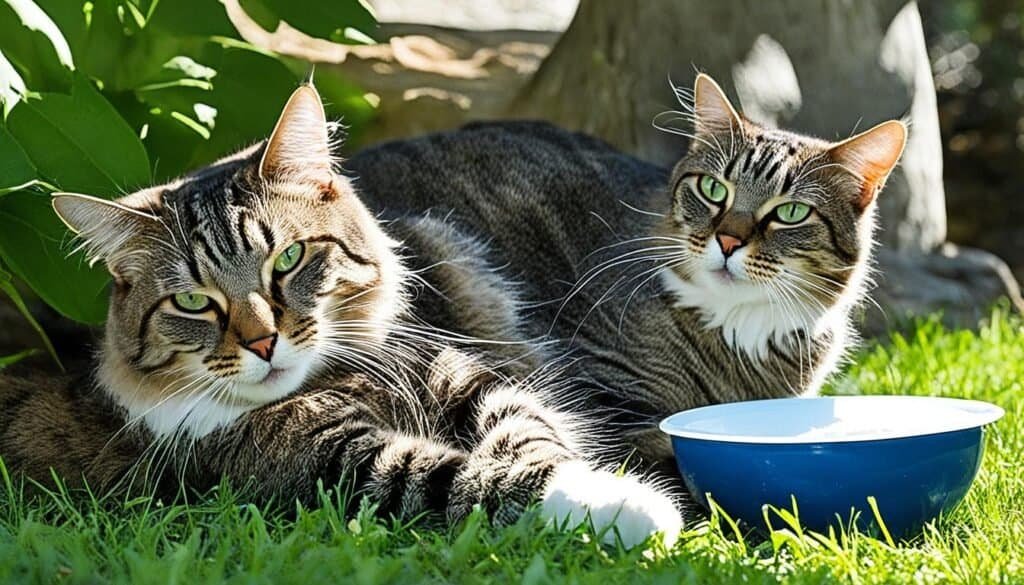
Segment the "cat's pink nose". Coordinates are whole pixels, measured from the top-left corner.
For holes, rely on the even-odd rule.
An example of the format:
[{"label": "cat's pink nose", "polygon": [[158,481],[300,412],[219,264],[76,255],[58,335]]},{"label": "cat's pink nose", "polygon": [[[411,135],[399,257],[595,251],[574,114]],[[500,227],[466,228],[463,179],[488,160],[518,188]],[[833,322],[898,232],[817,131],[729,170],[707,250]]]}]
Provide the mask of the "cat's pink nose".
[{"label": "cat's pink nose", "polygon": [[244,347],[257,355],[264,360],[269,362],[272,357],[278,334],[274,334],[244,343]]},{"label": "cat's pink nose", "polygon": [[731,255],[733,251],[743,245],[743,241],[736,237],[726,234],[717,234],[716,238],[724,255],[727,257]]}]

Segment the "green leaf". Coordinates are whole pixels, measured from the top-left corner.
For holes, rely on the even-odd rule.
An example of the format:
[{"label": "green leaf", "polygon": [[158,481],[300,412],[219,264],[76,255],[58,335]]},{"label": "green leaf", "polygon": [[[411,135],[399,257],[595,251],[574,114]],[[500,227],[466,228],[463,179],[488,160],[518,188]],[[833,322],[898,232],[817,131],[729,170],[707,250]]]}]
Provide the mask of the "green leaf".
[{"label": "green leaf", "polygon": [[9,112],[21,99],[28,92],[24,81],[17,71],[14,66],[5,56],[0,50],[0,105],[2,105],[2,112],[4,119]]},{"label": "green leaf", "polygon": [[179,36],[200,36],[205,37],[222,36],[240,38],[223,5],[219,0],[161,0],[156,3],[150,20],[146,27],[156,27],[169,34]]},{"label": "green leaf", "polygon": [[240,5],[249,17],[251,18],[265,30],[273,32],[278,26],[281,19],[267,4],[259,0],[239,0]]},{"label": "green leaf", "polygon": [[35,180],[38,175],[35,167],[25,152],[5,128],[0,125],[0,194],[21,188]]},{"label": "green leaf", "polygon": [[35,3],[31,0],[5,0],[8,5],[18,19],[22,26],[32,31],[36,31],[44,35],[49,41],[62,65],[73,71],[75,67],[70,48],[66,40],[60,30],[51,18]]},{"label": "green leaf", "polygon": [[[49,338],[41,326],[31,313],[12,281],[11,275],[0,266],[0,290],[8,296],[16,308],[28,322],[32,328],[36,331],[50,356],[63,372],[64,368]],[[16,362],[36,352],[30,349],[13,355],[0,358],[0,369]]]},{"label": "green leaf", "polygon": [[80,322],[95,324],[103,322],[106,316],[108,275],[101,267],[89,267],[79,254],[69,259],[68,232],[51,208],[49,195],[24,191],[19,191],[0,197],[0,256],[15,275],[26,283],[48,304],[65,316]]},{"label": "green leaf", "polygon": [[[94,0],[87,5],[91,8],[87,13],[82,11],[81,2],[69,2],[65,0],[41,0],[52,13],[68,37],[79,71],[90,78],[101,80],[105,89],[114,89],[138,83],[157,69],[162,58],[161,47],[153,43],[153,39],[142,33],[133,20],[122,10],[117,10],[121,3],[114,0]],[[79,11],[68,10],[68,4],[78,5]]]},{"label": "green leaf", "polygon": [[[360,0],[242,0],[241,4],[248,14],[264,28],[272,31],[276,29],[280,20],[311,36],[346,43],[362,43],[376,28],[377,23],[373,12]],[[346,29],[352,29],[360,34],[346,34]]]},{"label": "green leaf", "polygon": [[84,77],[76,76],[71,95],[46,93],[39,98],[18,104],[8,116],[7,127],[42,176],[65,190],[110,197],[151,183],[149,161],[145,149],[133,130],[103,96]]},{"label": "green leaf", "polygon": [[197,168],[236,150],[241,146],[264,138],[270,133],[283,105],[299,82],[298,77],[277,57],[243,43],[220,40],[206,45],[194,60],[218,72],[208,80],[211,89],[181,84],[150,87],[136,92],[137,102],[133,105],[126,99],[118,102],[118,107],[135,126],[148,128],[144,142],[156,166],[157,181]]},{"label": "green leaf", "polygon": [[163,65],[177,55],[192,55],[200,50],[211,36],[238,37],[222,3],[216,0],[166,0],[150,2],[135,0],[96,0],[86,3],[63,0],[37,0],[64,32],[79,70],[91,78],[101,80],[105,92],[131,91],[143,85],[171,80]]},{"label": "green leaf", "polygon": [[35,3],[24,0],[17,0],[17,10],[13,7],[14,0],[0,0],[0,50],[28,88],[33,90],[60,91],[66,90],[71,79],[72,57],[65,39],[53,22]]}]

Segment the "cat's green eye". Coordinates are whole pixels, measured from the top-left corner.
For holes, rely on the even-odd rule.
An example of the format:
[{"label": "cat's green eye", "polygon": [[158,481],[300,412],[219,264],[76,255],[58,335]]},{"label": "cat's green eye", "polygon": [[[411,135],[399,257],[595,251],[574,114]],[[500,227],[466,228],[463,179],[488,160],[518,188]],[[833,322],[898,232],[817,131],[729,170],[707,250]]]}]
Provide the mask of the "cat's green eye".
[{"label": "cat's green eye", "polygon": [[723,183],[708,175],[702,175],[698,181],[698,188],[702,196],[713,203],[720,203],[726,200],[728,193],[728,189]]},{"label": "cat's green eye", "polygon": [[294,269],[301,259],[304,253],[304,245],[300,242],[295,242],[287,248],[275,259],[273,267],[274,272],[280,274],[284,274],[289,272]]},{"label": "cat's green eye", "polygon": [[171,299],[176,308],[187,313],[203,313],[211,307],[211,300],[209,296],[200,293],[192,292],[175,294]]},{"label": "cat's green eye", "polygon": [[777,206],[774,211],[775,216],[778,221],[785,224],[795,224],[800,222],[808,217],[812,209],[809,205],[802,203],[792,202]]}]

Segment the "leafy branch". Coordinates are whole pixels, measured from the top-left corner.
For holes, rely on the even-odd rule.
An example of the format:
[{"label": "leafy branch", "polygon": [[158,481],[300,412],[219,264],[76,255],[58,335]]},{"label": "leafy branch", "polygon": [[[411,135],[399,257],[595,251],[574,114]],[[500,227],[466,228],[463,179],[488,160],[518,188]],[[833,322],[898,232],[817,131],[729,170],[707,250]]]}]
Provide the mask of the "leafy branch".
[{"label": "leafy branch", "polygon": [[[205,165],[241,146],[261,138],[273,124],[278,109],[309,69],[308,64],[255,47],[243,40],[218,0],[0,0],[0,178],[0,287],[43,338],[49,352],[56,355],[14,283],[21,282],[59,313],[82,323],[97,324],[105,319],[109,276],[99,267],[92,267],[72,251],[66,231],[49,206],[49,193],[60,190],[113,198]],[[375,26],[373,14],[358,0],[246,0],[242,6],[262,25],[273,29],[283,20],[308,34],[342,42],[366,41]],[[340,105],[330,113],[355,126],[372,116],[373,106],[349,83],[331,83],[322,87],[326,102]]]}]

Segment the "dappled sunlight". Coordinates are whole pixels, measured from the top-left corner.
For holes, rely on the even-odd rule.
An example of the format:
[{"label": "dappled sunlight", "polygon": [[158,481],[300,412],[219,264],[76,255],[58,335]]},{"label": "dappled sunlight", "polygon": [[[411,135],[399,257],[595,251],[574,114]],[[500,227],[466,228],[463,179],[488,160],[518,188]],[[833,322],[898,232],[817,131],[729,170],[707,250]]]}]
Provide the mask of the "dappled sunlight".
[{"label": "dappled sunlight", "polygon": [[732,68],[732,77],[744,114],[757,123],[771,127],[778,127],[794,116],[803,103],[796,71],[784,47],[768,35],[761,35],[755,41],[745,59]]}]

